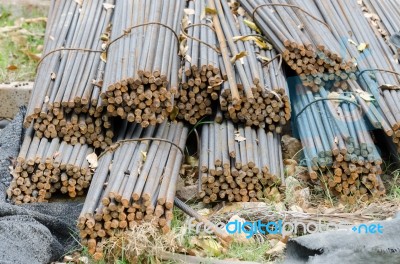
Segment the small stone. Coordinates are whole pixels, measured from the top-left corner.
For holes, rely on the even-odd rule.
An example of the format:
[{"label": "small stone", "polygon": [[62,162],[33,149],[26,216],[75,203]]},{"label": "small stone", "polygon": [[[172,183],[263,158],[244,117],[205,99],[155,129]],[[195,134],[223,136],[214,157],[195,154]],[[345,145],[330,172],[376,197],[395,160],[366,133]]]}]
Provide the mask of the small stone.
[{"label": "small stone", "polygon": [[88,257],[84,256],[80,257],[78,260],[81,262],[79,263],[88,264],[89,262],[89,261]]},{"label": "small stone", "polygon": [[285,200],[288,205],[294,205],[299,206],[302,208],[306,208],[309,206],[310,192],[309,187],[303,188],[299,180],[291,176],[289,176],[286,180],[286,184],[285,195],[286,199]]},{"label": "small stone", "polygon": [[68,256],[64,256],[63,261],[66,262],[71,262],[75,259],[71,256],[67,255]]},{"label": "small stone", "polygon": [[295,169],[294,175],[292,175],[296,177],[295,178],[303,182],[308,182],[310,180],[310,176],[308,171],[306,167],[300,166],[296,166]]},{"label": "small stone", "polygon": [[283,158],[286,159],[293,159],[297,161],[299,161],[300,155],[299,155],[301,151],[302,147],[301,141],[297,139],[289,136],[290,135],[284,135],[281,140],[282,142],[282,148]]},{"label": "small stone", "polygon": [[299,181],[295,178],[291,176],[290,176],[286,178],[285,183],[286,184],[285,195],[286,199],[285,199],[288,204],[292,204],[296,202],[296,196],[295,192],[299,189],[301,189],[301,185]]},{"label": "small stone", "polygon": [[191,185],[193,186],[187,186],[181,187],[178,189],[176,194],[178,198],[184,201],[187,201],[192,199],[196,197],[197,191],[197,186],[195,185]]}]

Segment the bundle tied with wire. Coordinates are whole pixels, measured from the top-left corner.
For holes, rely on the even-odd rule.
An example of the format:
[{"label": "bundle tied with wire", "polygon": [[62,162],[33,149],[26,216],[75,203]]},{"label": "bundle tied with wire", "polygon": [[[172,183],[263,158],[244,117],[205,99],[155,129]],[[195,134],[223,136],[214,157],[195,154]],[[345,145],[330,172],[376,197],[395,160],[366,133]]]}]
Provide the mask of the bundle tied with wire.
[{"label": "bundle tied with wire", "polygon": [[336,36],[332,29],[335,25],[326,22],[318,5],[323,2],[332,2],[330,1],[318,1],[310,0],[299,2],[292,0],[257,0],[253,1],[245,0],[239,0],[241,6],[250,14],[260,29],[268,38],[287,63],[300,77],[304,86],[309,87],[312,91],[316,92],[327,83],[333,82],[335,86],[344,89],[348,88],[345,81],[349,79],[354,80],[357,66],[349,52],[343,48],[343,36]]},{"label": "bundle tied with wire", "polygon": [[119,140],[99,156],[98,165],[96,170],[78,221],[78,226],[83,245],[87,246],[90,253],[100,255],[103,251],[103,243],[106,238],[113,237],[117,232],[126,230],[144,222],[151,222],[165,232],[169,232],[173,213],[174,199],[179,172],[184,155],[183,151],[188,133],[188,129],[180,122],[164,122],[156,126],[150,126],[144,129],[140,124],[125,122],[119,134]]},{"label": "bundle tied with wire", "polygon": [[178,74],[180,63],[179,52],[179,35],[182,15],[185,1],[135,0],[124,3],[116,3],[112,24],[112,30],[107,52],[107,63],[101,93],[101,100],[98,111],[105,109],[110,116],[119,116],[123,119],[140,124],[144,127],[161,123],[174,111],[174,98],[178,92],[179,81]]},{"label": "bundle tied with wire", "polygon": [[[349,40],[342,45],[348,50],[352,57],[357,58],[357,66],[359,71],[357,75],[358,88],[354,89],[366,103],[370,105],[369,109],[365,113],[369,112],[368,118],[371,123],[379,123],[379,126],[374,126],[384,130],[387,135],[393,138],[393,142],[397,145],[398,151],[400,150],[400,109],[397,103],[400,97],[400,66],[393,57],[393,52],[381,37],[377,37],[373,29],[364,15],[357,1],[353,0],[345,1],[339,0],[337,1],[315,1],[316,5],[320,6],[320,10],[324,12],[325,19],[331,23],[335,23],[333,30],[336,35]],[[381,1],[379,5],[384,5],[390,1]],[[389,20],[391,11],[388,15]],[[368,4],[369,0],[364,3]]]},{"label": "bundle tied with wire", "polygon": [[218,100],[219,96],[219,91],[223,80],[221,75],[223,71],[219,56],[220,52],[217,47],[217,39],[210,14],[206,11],[207,1],[205,0],[188,1],[182,21],[182,39],[180,53],[184,60],[183,65],[180,71],[182,85],[180,91],[177,96],[177,104],[179,111],[177,117],[185,120],[194,125],[203,117],[212,114],[213,108],[212,102]]},{"label": "bundle tied with wire", "polygon": [[382,159],[375,144],[364,119],[362,109],[356,102],[354,96],[345,95],[341,89],[328,93],[324,89],[320,89],[319,93],[313,93],[301,85],[297,85],[293,101],[294,112],[296,113],[295,125],[304,148],[305,160],[312,180],[321,184],[324,189],[337,196],[343,201],[353,203],[360,199],[366,201],[384,195],[385,191],[380,175],[382,171]]},{"label": "bundle tied with wire", "polygon": [[279,201],[281,197],[280,192],[280,187],[284,182],[284,176],[282,156],[282,152],[279,135],[272,132],[267,132],[261,128],[256,129],[242,124],[236,125],[230,120],[225,120],[220,123],[216,122],[208,123],[202,125],[201,136],[199,175],[199,197],[206,203],[215,202],[220,200],[241,202],[258,201],[266,198],[272,200]]},{"label": "bundle tied with wire", "polygon": [[[290,117],[291,109],[288,94],[287,86],[279,60],[280,56],[277,57],[276,51],[269,49],[273,48],[265,41],[265,37],[256,32],[252,23],[246,19],[244,10],[232,3],[216,1],[215,4],[217,14],[214,18],[221,27],[218,36],[219,42],[227,42],[229,49],[223,50],[222,57],[229,57],[229,62],[224,61],[226,70],[232,65],[227,66],[227,63],[233,64],[232,73],[227,75],[228,82],[223,83],[220,98],[220,106],[226,117],[237,123],[243,123],[248,126],[258,126],[279,133],[282,131],[282,126],[286,124]],[[236,96],[240,100],[235,100]]]},{"label": "bundle tied with wire", "polygon": [[64,1],[56,0],[51,3],[45,36],[44,54],[37,67],[37,74],[28,107],[24,126],[29,127],[32,123],[37,137],[60,138],[73,145],[78,143],[91,145],[97,148],[106,148],[112,141],[113,133],[109,119],[100,112],[96,111],[99,99],[100,86],[102,81],[102,73],[105,63],[104,58],[106,46],[103,36],[109,34],[110,29],[109,25],[114,9],[113,0],[84,1],[80,3],[76,1]]}]

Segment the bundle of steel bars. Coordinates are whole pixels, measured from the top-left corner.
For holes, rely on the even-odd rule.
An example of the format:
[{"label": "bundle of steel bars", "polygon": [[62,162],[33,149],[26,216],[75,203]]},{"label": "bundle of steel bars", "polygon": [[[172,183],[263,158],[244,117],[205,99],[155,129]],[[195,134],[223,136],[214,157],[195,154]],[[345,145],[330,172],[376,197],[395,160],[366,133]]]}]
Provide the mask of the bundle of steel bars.
[{"label": "bundle of steel bars", "polygon": [[[399,78],[400,67],[392,58],[393,52],[383,39],[376,37],[373,29],[364,16],[356,0],[344,1],[324,1],[308,0],[302,1],[301,7],[296,5],[294,1],[257,1],[242,0],[241,3],[246,10],[255,14],[254,18],[263,32],[271,39],[273,44],[278,47],[284,39],[286,34],[296,32],[302,37],[298,30],[309,33],[317,44],[321,38],[324,42],[329,39],[336,40],[328,44],[341,49],[343,59],[350,58],[357,64],[357,76],[353,74],[355,67],[337,67],[333,70],[328,70],[337,75],[343,75],[342,81],[347,79],[346,74],[351,80],[340,82],[340,88],[345,90],[352,86],[352,91],[356,93],[357,101],[365,100],[365,93],[369,93],[376,103],[364,102],[369,105],[364,111],[371,123],[379,123],[388,136],[393,136],[393,140],[400,150],[400,110],[396,103],[399,97],[399,89],[400,85]],[[308,81],[317,79],[311,72],[304,75],[297,71],[304,84],[308,85]],[[328,85],[330,80],[335,80],[336,77],[323,75],[323,82],[317,83],[320,88]],[[286,21],[287,31],[280,31],[281,36],[275,35],[282,21]],[[315,25],[319,24],[319,28],[311,26],[310,21]],[[338,87],[339,82],[334,82],[334,87]],[[324,32],[328,25],[329,32]],[[358,84],[352,81],[357,78]],[[287,61],[290,66],[293,62]],[[325,68],[325,64],[320,61]]]},{"label": "bundle of steel bars", "polygon": [[136,123],[125,125],[125,129],[120,130],[120,138],[125,139],[116,143],[119,146],[108,149],[100,156],[99,165],[96,170],[78,221],[78,226],[83,245],[87,245],[90,253],[102,252],[101,242],[106,238],[114,235],[115,231],[128,229],[144,221],[151,221],[165,232],[169,231],[171,221],[173,216],[172,212],[177,181],[183,157],[183,151],[188,133],[188,129],[180,122],[165,122],[158,125],[145,128]]},{"label": "bundle of steel bars", "polygon": [[382,160],[369,132],[362,116],[362,112],[354,97],[344,95],[342,89],[328,94],[322,87],[318,93],[313,93],[301,85],[297,85],[292,102],[296,117],[295,124],[304,148],[305,158],[312,180],[320,181],[321,185],[340,197],[344,201],[353,203],[360,199],[365,201],[373,197],[379,197],[385,193],[384,187],[380,177]]},{"label": "bundle of steel bars", "polygon": [[[255,34],[245,23],[245,17],[239,14],[237,6],[233,5],[231,8],[226,1],[216,1],[215,5],[218,16],[218,22],[221,26],[222,32],[219,31],[218,38],[220,42],[227,41],[230,53],[234,59],[228,63],[234,63],[234,70],[233,75],[228,75],[228,82],[223,83],[220,99],[221,110],[226,112],[226,117],[231,119],[235,122],[242,122],[249,126],[253,125],[261,127],[266,127],[271,131],[281,132],[281,126],[285,124],[290,117],[290,104],[287,91],[287,86],[282,71],[279,67],[278,59],[271,62],[269,66],[263,66],[263,62],[270,56],[276,57],[275,51],[264,51],[268,46],[263,40],[261,36]],[[240,103],[235,99],[235,95],[232,91],[232,81],[237,88]],[[256,46],[253,42],[259,42],[261,47]],[[249,37],[254,37],[250,42],[248,39]],[[223,56],[228,54],[223,50]],[[226,62],[224,67],[227,68]]]},{"label": "bundle of steel bars", "polygon": [[7,192],[9,199],[16,204],[35,202],[46,202],[51,198],[52,194],[58,191],[64,194],[68,193],[69,197],[73,197],[83,195],[85,190],[89,187],[92,176],[88,161],[85,158],[94,151],[86,145],[77,144],[73,146],[64,142],[60,142],[58,138],[49,140],[45,138],[38,139],[35,135],[31,126],[27,131],[19,154],[14,169],[14,177]]},{"label": "bundle of steel bars", "polygon": [[202,17],[202,13],[206,8],[206,0],[189,1],[185,10],[185,15],[182,21],[186,26],[181,30],[185,32],[184,48],[185,52],[182,55],[184,59],[184,64],[181,71],[182,79],[182,85],[180,91],[177,96],[178,101],[177,105],[179,109],[178,118],[183,119],[194,125],[203,117],[212,114],[212,101],[216,101],[219,97],[219,92],[222,81],[219,56],[217,48],[217,40],[210,15],[206,14]]},{"label": "bundle of steel bars", "polygon": [[99,147],[106,147],[111,141],[113,134],[109,127],[108,119],[102,118],[102,112],[96,112],[100,89],[97,85],[102,82],[101,74],[104,63],[101,58],[104,57],[105,52],[101,52],[105,47],[103,35],[108,34],[113,7],[113,0],[83,1],[81,5],[76,1],[63,1],[57,0],[52,2],[50,10],[46,29],[44,55],[38,66],[38,71],[28,108],[24,127],[29,127],[33,122],[37,137],[55,138],[59,137],[72,144],[82,144],[87,143]]},{"label": "bundle of steel bars", "polygon": [[[322,21],[319,10],[312,0],[299,2],[291,0],[240,0],[239,2],[248,13],[252,15],[259,28],[269,39],[273,45],[283,56],[288,65],[299,75],[304,85],[311,88],[313,91],[317,91],[329,81],[333,81],[337,87],[344,89],[347,87],[344,81],[348,79],[355,79],[356,65],[347,51],[342,48],[341,38],[337,38],[332,32],[332,24],[328,24]],[[327,1],[314,1],[317,2],[329,2]]]},{"label": "bundle of steel bars", "polygon": [[400,109],[397,103],[400,97],[400,82],[399,77],[400,67],[392,57],[393,53],[383,39],[375,36],[373,29],[364,16],[356,0],[352,0],[346,1],[341,0],[337,1],[313,1],[317,5],[327,23],[334,25],[332,29],[335,35],[349,41],[343,43],[343,47],[347,49],[351,56],[357,59],[358,75],[358,82],[364,92],[370,93],[378,106],[378,111],[369,110],[374,113],[367,116],[372,121],[379,120],[383,128],[388,136],[393,136],[393,140],[400,150]]},{"label": "bundle of steel bars", "polygon": [[215,122],[210,124],[203,124],[201,135],[199,191],[199,197],[202,198],[204,203],[208,203],[223,200],[240,202],[257,201],[263,198],[269,198],[279,192],[278,188],[284,181],[283,171],[282,152],[280,142],[280,136],[275,133],[267,132],[261,128],[256,129],[249,126],[235,125],[228,119],[220,123]]},{"label": "bundle of steel bars", "polygon": [[[249,126],[254,125],[279,133],[282,131],[282,126],[284,126],[291,117],[291,109],[285,77],[279,67],[279,60],[272,60],[267,67],[263,67],[260,61],[257,62],[257,68],[260,72],[259,83],[253,93],[256,99],[256,103],[250,103],[244,98],[240,107],[237,111],[232,102],[232,96],[229,89],[229,84],[225,82],[222,89],[220,99],[220,104],[221,110],[225,112],[225,117],[230,119],[237,123],[239,122]],[[276,54],[274,50],[268,51],[260,50],[259,53],[262,57],[271,59],[276,57]],[[248,56],[255,57],[254,53]],[[239,88],[239,93],[242,94],[242,90]],[[238,80],[238,86],[240,87],[240,80]]]},{"label": "bundle of steel bars", "polygon": [[180,63],[180,58],[178,54],[180,25],[185,1],[168,1],[156,0],[152,1],[137,0],[124,3],[116,2],[110,42],[108,43],[107,60],[101,94],[101,106],[97,110],[101,112],[105,107],[111,116],[119,116],[131,122],[136,122],[145,127],[163,122],[166,117],[172,112],[174,104],[174,97],[178,92],[179,81],[178,74]]}]

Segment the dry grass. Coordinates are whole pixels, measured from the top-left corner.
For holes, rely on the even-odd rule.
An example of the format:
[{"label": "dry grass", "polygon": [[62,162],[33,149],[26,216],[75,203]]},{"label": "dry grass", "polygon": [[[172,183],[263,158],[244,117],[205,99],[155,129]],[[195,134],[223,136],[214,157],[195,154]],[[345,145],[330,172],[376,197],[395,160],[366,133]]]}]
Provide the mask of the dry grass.
[{"label": "dry grass", "polygon": [[164,251],[175,252],[177,247],[176,242],[176,236],[174,232],[170,232],[166,234],[162,234],[157,227],[150,223],[144,223],[131,230],[117,234],[116,236],[109,239],[104,246],[104,254],[106,263],[156,263],[159,261],[157,257]]}]

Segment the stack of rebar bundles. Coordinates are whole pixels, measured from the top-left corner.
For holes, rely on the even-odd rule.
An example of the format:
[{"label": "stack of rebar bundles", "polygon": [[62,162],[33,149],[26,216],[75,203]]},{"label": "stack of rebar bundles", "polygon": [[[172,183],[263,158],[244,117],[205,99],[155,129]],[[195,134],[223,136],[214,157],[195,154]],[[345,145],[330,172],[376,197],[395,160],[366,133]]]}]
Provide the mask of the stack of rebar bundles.
[{"label": "stack of rebar bundles", "polygon": [[35,202],[46,202],[50,199],[52,194],[59,191],[72,197],[79,195],[83,195],[85,190],[89,187],[92,176],[92,173],[86,157],[94,151],[86,145],[77,144],[73,146],[64,142],[60,142],[59,138],[51,139],[34,137],[34,132],[31,126],[27,131],[19,154],[14,169],[14,178],[7,192],[9,199],[16,204]]},{"label": "stack of rebar bundles", "polygon": [[59,137],[72,144],[90,144],[97,148],[104,148],[110,144],[113,136],[108,118],[101,113],[96,111],[99,99],[100,89],[97,85],[101,80],[101,68],[104,67],[102,48],[106,45],[100,37],[102,34],[107,35],[113,8],[113,0],[83,1],[81,5],[76,1],[66,1],[54,0],[51,5],[46,29],[44,55],[38,66],[38,71],[28,108],[24,127],[29,127],[32,123],[38,137],[54,138]]},{"label": "stack of rebar bundles", "polygon": [[246,21],[243,13],[239,11],[238,6],[233,3],[229,4],[225,1],[212,1],[210,2],[215,8],[215,12],[219,15],[214,15],[214,26],[220,43],[224,66],[228,81],[222,85],[220,99],[220,106],[222,111],[226,112],[225,116],[235,122],[240,122],[250,126],[259,126],[280,133],[282,127],[290,117],[290,104],[287,91],[287,87],[282,70],[277,60],[274,60],[267,65],[262,64],[276,57],[275,51],[265,51],[270,48],[268,44],[264,42],[263,37],[257,34],[246,25]]},{"label": "stack of rebar bundles", "polygon": [[230,120],[226,120],[219,123],[203,124],[201,136],[200,161],[199,198],[202,198],[204,203],[208,203],[223,200],[241,202],[257,201],[266,198],[274,199],[280,193],[278,188],[284,181],[283,165],[281,156],[282,152],[280,142],[280,136],[272,132],[266,132],[261,128],[256,129],[249,126],[235,125]]},{"label": "stack of rebar bundles", "polygon": [[304,85],[316,92],[328,82],[333,81],[335,86],[344,89],[348,88],[345,80],[352,79],[356,79],[356,64],[346,50],[342,48],[342,39],[335,36],[332,32],[332,24],[321,20],[320,11],[317,4],[324,4],[332,1],[318,1],[310,0],[299,2],[292,0],[240,0],[239,2],[248,13],[252,15],[259,28],[271,42],[276,49],[280,52],[287,63],[300,77]]},{"label": "stack of rebar bundles", "polygon": [[[298,117],[296,121],[303,144],[308,146],[307,160],[312,178],[317,179],[317,172],[323,172],[322,183],[346,200],[352,202],[359,197],[366,199],[370,196],[378,196],[384,193],[379,175],[381,159],[374,147],[367,147],[367,151],[360,149],[360,154],[358,154],[356,141],[361,146],[374,145],[362,118],[366,117],[374,128],[383,129],[388,136],[393,136],[393,141],[400,147],[400,109],[396,103],[399,98],[399,66],[393,58],[393,52],[381,37],[376,37],[374,30],[368,22],[356,0],[321,1],[313,0],[306,0],[299,3],[291,0],[283,1],[258,0],[254,1],[240,0],[240,2],[247,11],[253,14],[253,18],[259,27],[277,49],[282,52],[287,63],[299,75],[304,87],[311,87],[314,92],[321,90],[324,94],[310,96],[328,98],[324,88],[333,88],[332,92],[343,94],[350,89],[354,99],[358,104],[360,109],[353,109],[354,105],[349,104],[348,109],[341,102],[341,106],[330,110],[334,116],[333,120],[342,118],[346,125],[341,128],[338,124],[330,129],[316,125],[314,121],[300,125],[301,116],[306,114],[307,110]],[[345,154],[335,154],[333,143],[338,146],[342,140],[346,149]],[[299,98],[293,103],[297,113],[312,100],[302,103]],[[319,103],[313,106],[317,110],[333,102]],[[305,132],[305,124],[311,127],[312,132]],[[353,117],[354,111],[359,112],[360,117]],[[326,115],[322,115],[319,124],[324,121]],[[320,139],[323,133],[328,141]],[[357,135],[357,131],[364,131],[363,135]],[[334,174],[330,169],[337,171],[336,179]],[[345,115],[337,114],[336,109]],[[361,119],[357,124],[352,122]],[[358,165],[350,165],[349,161]],[[372,4],[367,0],[367,6]],[[349,115],[353,118],[346,119]],[[343,175],[341,181],[339,175]],[[330,94],[328,100],[332,99]]]},{"label": "stack of rebar bundles", "polygon": [[178,54],[179,44],[179,36],[182,14],[184,7],[185,1],[166,1],[158,0],[152,1],[137,0],[124,3],[116,3],[112,25],[112,31],[108,47],[104,81],[102,85],[100,113],[105,106],[110,116],[118,116],[129,121],[138,123],[145,127],[163,122],[174,109],[174,97],[178,92],[179,81],[178,74],[180,63],[180,58]]},{"label": "stack of rebar bundles", "polygon": [[305,158],[312,180],[319,181],[321,185],[346,202],[353,203],[360,199],[365,201],[372,197],[378,197],[384,194],[385,190],[380,176],[382,160],[373,141],[358,105],[354,97],[344,95],[341,89],[328,94],[322,87],[318,93],[313,93],[301,85],[297,85],[296,92],[293,97],[293,106],[296,117],[295,124],[305,150]]},{"label": "stack of rebar bundles", "polygon": [[181,55],[184,60],[183,66],[180,73],[182,86],[177,96],[179,112],[177,118],[185,120],[194,125],[203,117],[212,114],[212,101],[216,101],[219,97],[219,92],[222,81],[223,82],[221,74],[221,66],[219,52],[216,47],[217,39],[213,28],[213,24],[209,14],[201,15],[206,8],[206,0],[198,0],[196,1],[188,1],[182,22],[183,26],[182,30],[184,39],[181,43]]},{"label": "stack of rebar bundles", "polygon": [[99,158],[99,165],[96,170],[78,221],[78,226],[82,240],[82,244],[88,247],[90,253],[99,255],[102,251],[102,243],[103,239],[113,236],[116,232],[126,230],[145,221],[149,221],[160,227],[164,232],[168,232],[171,224],[176,185],[183,156],[183,151],[188,133],[188,129],[181,122],[165,122],[156,126],[151,126],[144,128],[138,124],[125,122],[123,127],[120,131],[117,143],[103,153]]},{"label": "stack of rebar bundles", "polygon": [[[78,223],[82,244],[88,247],[90,253],[101,256],[104,240],[145,221],[152,222],[165,233],[170,229],[176,188],[189,129],[181,122],[167,121],[168,117],[184,120],[194,125],[205,116],[216,116],[213,122],[204,122],[201,133],[198,192],[203,202],[230,201],[243,202],[280,199],[280,186],[285,183],[280,135],[291,115],[289,91],[282,65],[282,59],[299,75],[301,82],[293,90],[292,103],[296,117],[294,123],[304,148],[305,160],[311,179],[349,203],[381,196],[385,191],[380,177],[382,160],[364,119],[364,114],[374,128],[382,128],[400,146],[400,107],[396,103],[400,98],[399,67],[391,57],[395,54],[382,38],[375,38],[374,33],[386,35],[372,27],[355,0],[316,1],[304,0],[299,3],[293,0],[239,0],[241,7],[235,1],[195,0],[184,1],[134,0],[120,3],[113,0],[73,1],[53,0],[46,30],[44,55],[38,67],[38,72],[24,125],[29,127],[14,169],[14,178],[8,191],[9,198],[15,203],[45,202],[57,191],[74,197],[89,189]],[[398,20],[390,9],[394,1],[386,0],[381,3],[365,0],[365,6],[382,16],[387,11],[392,15],[379,21],[379,28],[394,34]],[[98,148],[106,149],[99,157],[94,173],[86,157]]]}]

